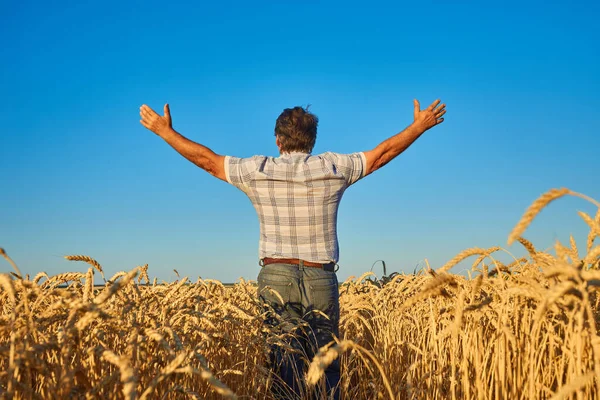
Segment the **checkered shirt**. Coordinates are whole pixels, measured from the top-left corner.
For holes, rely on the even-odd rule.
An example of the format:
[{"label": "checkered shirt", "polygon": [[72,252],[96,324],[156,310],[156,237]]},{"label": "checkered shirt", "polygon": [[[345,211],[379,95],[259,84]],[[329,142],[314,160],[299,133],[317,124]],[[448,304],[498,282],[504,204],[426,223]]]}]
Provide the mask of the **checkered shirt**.
[{"label": "checkered shirt", "polygon": [[312,155],[305,153],[296,153],[284,154],[277,158],[262,156],[243,158],[227,156],[225,160],[225,171],[227,181],[241,190],[249,197],[257,213],[260,225],[259,258],[296,258],[319,263],[338,262],[339,252],[337,233],[337,216],[339,203],[345,190],[365,175],[366,161],[364,153],[342,154],[329,152],[318,155]]}]

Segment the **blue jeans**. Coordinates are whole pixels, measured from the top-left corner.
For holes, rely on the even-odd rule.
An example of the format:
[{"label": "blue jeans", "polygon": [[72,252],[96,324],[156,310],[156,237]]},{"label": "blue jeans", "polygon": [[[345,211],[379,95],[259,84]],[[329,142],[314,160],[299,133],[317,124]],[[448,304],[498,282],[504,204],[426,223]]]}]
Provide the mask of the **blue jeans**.
[{"label": "blue jeans", "polygon": [[[273,393],[276,397],[289,399],[291,392],[299,396],[308,391],[302,380],[308,364],[320,347],[326,345],[339,335],[339,293],[337,276],[334,271],[328,271],[318,268],[298,266],[289,264],[270,264],[263,267],[258,276],[259,297],[266,306],[266,324],[291,335],[287,343],[294,348],[295,352],[286,352],[279,346],[273,345],[271,349],[270,368],[281,380],[273,385]],[[325,385],[328,398],[339,399],[340,366],[338,358],[325,371]],[[325,397],[316,388],[313,395],[320,399]],[[321,311],[325,316],[314,311]]]}]

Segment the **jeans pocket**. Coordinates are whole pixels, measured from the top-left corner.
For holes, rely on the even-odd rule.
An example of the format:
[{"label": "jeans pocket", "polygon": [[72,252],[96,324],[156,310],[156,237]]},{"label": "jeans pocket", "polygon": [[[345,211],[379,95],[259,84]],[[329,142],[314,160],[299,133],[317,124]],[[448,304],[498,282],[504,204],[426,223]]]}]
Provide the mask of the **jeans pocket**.
[{"label": "jeans pocket", "polygon": [[312,330],[311,340],[315,345],[314,351],[331,342],[334,337],[339,337],[339,292],[337,279],[334,274],[332,277],[324,277],[319,279],[311,280],[308,284],[310,291],[311,303],[307,309],[312,312],[305,317],[308,320]]},{"label": "jeans pocket", "polygon": [[273,306],[277,305],[282,306],[290,302],[291,282],[287,283],[283,283],[279,281],[273,281],[265,279],[258,286],[260,298],[264,301]]},{"label": "jeans pocket", "polygon": [[292,282],[290,277],[271,273],[267,273],[262,270],[258,277],[258,294],[261,299],[273,307],[277,306],[281,307],[290,302]]},{"label": "jeans pocket", "polygon": [[331,278],[325,278],[313,280],[310,281],[309,286],[311,293],[311,306],[316,310],[322,311],[335,321],[336,323],[339,318],[339,291],[337,279],[334,274]]}]

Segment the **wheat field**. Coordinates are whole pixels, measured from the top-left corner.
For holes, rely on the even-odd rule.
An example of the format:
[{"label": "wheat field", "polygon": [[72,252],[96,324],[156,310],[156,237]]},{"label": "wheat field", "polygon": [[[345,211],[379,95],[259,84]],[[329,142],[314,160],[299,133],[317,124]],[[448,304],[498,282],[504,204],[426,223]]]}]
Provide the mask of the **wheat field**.
[{"label": "wheat field", "polygon": [[[341,357],[341,393],[343,399],[591,399],[600,397],[600,339],[598,335],[600,272],[600,245],[593,243],[600,234],[600,206],[593,200],[567,189],[553,189],[535,201],[509,235],[509,243],[519,241],[529,255],[505,265],[493,257],[500,247],[467,249],[437,270],[426,269],[415,274],[394,274],[378,281],[371,273],[345,281],[340,288],[340,339],[322,350],[297,378],[307,382],[302,398],[310,398],[312,390],[322,384],[324,368],[336,357]],[[280,346],[291,351],[288,334],[265,328],[254,282],[241,281],[229,288],[217,281],[179,279],[175,282],[159,284],[149,277],[147,264],[106,278],[100,264],[89,256],[73,255],[66,259],[87,263],[87,272],[69,272],[51,276],[41,272],[32,278],[24,276],[2,248],[0,254],[14,267],[14,273],[0,275],[0,397],[18,399],[57,398],[150,399],[212,398],[270,399],[269,388],[278,381],[265,367],[270,346]],[[579,248],[572,238],[567,246],[558,242],[552,252],[541,252],[521,236],[540,210],[552,201],[566,195],[583,197],[599,208],[595,216],[579,213],[590,229],[585,245]],[[468,277],[449,273],[452,267],[470,257],[474,260]],[[96,275],[107,282],[100,291],[93,287]]]}]

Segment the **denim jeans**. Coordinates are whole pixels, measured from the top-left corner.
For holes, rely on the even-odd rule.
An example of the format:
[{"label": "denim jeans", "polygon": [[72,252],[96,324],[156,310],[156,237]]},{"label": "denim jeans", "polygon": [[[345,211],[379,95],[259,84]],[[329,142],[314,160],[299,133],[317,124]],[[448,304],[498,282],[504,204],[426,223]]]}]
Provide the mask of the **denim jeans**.
[{"label": "denim jeans", "polygon": [[[258,276],[259,297],[266,306],[266,324],[291,334],[287,343],[297,351],[286,353],[281,346],[273,345],[271,351],[270,368],[280,378],[280,382],[274,384],[272,392],[276,397],[289,399],[292,392],[298,396],[309,393],[308,389],[304,385],[303,378],[308,364],[320,347],[326,345],[339,335],[338,327],[339,321],[339,296],[338,281],[335,272],[312,267],[299,266],[288,264],[270,264],[263,267]],[[339,359],[336,359],[325,371],[325,385],[328,398],[340,399],[338,385],[340,377]],[[318,398],[326,398],[316,388],[312,395]]]}]

